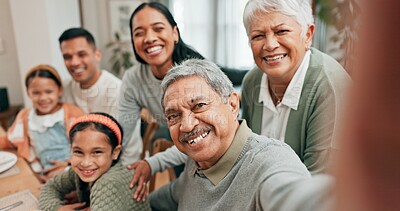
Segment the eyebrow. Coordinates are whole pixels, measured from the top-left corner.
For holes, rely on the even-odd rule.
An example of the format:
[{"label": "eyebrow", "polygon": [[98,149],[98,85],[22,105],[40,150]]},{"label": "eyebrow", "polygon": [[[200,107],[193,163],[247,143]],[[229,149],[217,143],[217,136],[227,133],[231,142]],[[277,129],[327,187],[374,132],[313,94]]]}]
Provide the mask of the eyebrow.
[{"label": "eyebrow", "polygon": [[196,97],[192,99],[191,99],[189,104],[194,104],[199,101],[203,100],[206,98],[203,96],[198,96]]},{"label": "eyebrow", "polygon": [[[96,147],[92,149],[90,149],[91,151],[98,150],[102,150],[106,148],[103,147]],[[72,149],[77,149],[81,150],[83,149],[77,146],[73,146]]]},{"label": "eyebrow", "polygon": [[[161,24],[165,26],[166,25],[162,22],[156,22],[149,25],[154,26],[160,24]],[[134,27],[133,32],[135,32],[136,30],[143,29],[143,26],[139,26],[135,28]]]},{"label": "eyebrow", "polygon": [[[284,23],[280,23],[280,24],[273,26],[272,25],[272,29],[274,29],[284,26],[292,27],[289,25]],[[262,31],[264,30],[254,29],[256,30],[253,30],[249,33]]]},{"label": "eyebrow", "polygon": [[[188,105],[192,105],[197,103],[198,102],[203,100],[207,98],[203,96],[196,96],[198,97],[191,98],[191,99],[187,101]],[[166,108],[164,114],[165,112],[165,115],[172,113],[178,112],[175,110],[177,109],[171,108]]]}]

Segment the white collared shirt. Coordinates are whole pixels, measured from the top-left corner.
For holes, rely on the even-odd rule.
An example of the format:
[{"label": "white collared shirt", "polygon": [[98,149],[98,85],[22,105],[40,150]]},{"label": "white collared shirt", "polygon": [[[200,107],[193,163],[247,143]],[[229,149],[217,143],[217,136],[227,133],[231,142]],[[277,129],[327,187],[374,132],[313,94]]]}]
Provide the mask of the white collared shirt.
[{"label": "white collared shirt", "polygon": [[307,70],[309,66],[310,56],[310,50],[308,50],[305,55],[301,64],[290,82],[282,99],[281,103],[275,106],[268,88],[268,79],[266,74],[264,73],[261,80],[261,85],[260,89],[259,102],[263,104],[263,112],[262,121],[261,134],[268,137],[277,139],[283,141],[285,140],[285,134],[288,120],[291,109],[297,110],[305,77]]}]

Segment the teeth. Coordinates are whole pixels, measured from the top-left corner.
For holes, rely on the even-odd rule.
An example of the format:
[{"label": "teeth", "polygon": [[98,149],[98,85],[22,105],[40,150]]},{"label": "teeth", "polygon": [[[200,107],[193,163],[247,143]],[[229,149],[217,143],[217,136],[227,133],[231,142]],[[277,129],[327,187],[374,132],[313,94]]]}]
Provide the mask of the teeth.
[{"label": "teeth", "polygon": [[146,52],[151,53],[159,50],[163,47],[159,46],[154,46],[156,47],[152,47],[146,50],[148,51]]},{"label": "teeth", "polygon": [[206,133],[201,134],[196,138],[187,142],[190,144],[192,144],[197,143],[203,139],[208,135],[208,132],[204,132]]},{"label": "teeth", "polygon": [[282,59],[285,57],[286,57],[287,54],[282,54],[284,55],[280,55],[272,57],[265,57],[265,60],[268,61],[274,61]]},{"label": "teeth", "polygon": [[74,68],[73,73],[80,73],[84,71],[84,69],[82,68],[78,68],[80,69],[75,69]]}]

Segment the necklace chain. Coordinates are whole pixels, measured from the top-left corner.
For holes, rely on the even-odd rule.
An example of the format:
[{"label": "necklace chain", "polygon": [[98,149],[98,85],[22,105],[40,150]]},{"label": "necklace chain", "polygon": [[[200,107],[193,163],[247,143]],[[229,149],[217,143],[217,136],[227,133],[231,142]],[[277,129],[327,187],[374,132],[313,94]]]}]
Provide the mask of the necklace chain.
[{"label": "necklace chain", "polygon": [[276,93],[274,91],[270,90],[270,91],[275,99],[276,99],[276,105],[280,104],[282,100],[283,96],[281,98],[277,97]]},{"label": "necklace chain", "polygon": [[280,104],[282,99],[282,98],[277,97],[275,93],[273,93],[273,94],[276,99],[276,105]]},{"label": "necklace chain", "polygon": [[[277,105],[281,103],[283,98],[283,97],[284,96],[281,97],[279,98],[274,90],[272,89],[270,83],[269,86],[269,90],[271,94],[271,98],[273,94],[274,99],[275,97],[276,103],[275,105]],[[277,87],[274,89],[279,89],[283,91],[283,94],[284,95],[285,90],[286,92],[286,87]],[[282,89],[283,88],[285,89]]]}]

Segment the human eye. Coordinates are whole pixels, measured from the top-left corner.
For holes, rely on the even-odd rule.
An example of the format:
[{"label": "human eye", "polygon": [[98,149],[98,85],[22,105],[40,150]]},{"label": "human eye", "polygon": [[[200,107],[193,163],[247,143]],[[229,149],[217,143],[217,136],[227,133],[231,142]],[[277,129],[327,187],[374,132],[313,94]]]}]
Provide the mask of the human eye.
[{"label": "human eye", "polygon": [[46,90],[46,94],[51,94],[55,91],[52,90]]},{"label": "human eye", "polygon": [[101,150],[95,150],[94,152],[93,150],[93,155],[97,156],[103,154],[103,151]]},{"label": "human eye", "polygon": [[63,59],[65,60],[69,60],[73,57],[70,55],[63,55]]},{"label": "human eye", "polygon": [[82,151],[78,150],[73,150],[72,154],[76,156],[81,156],[83,154]]},{"label": "human eye", "polygon": [[142,37],[144,35],[144,31],[142,30],[137,30],[139,31],[135,31],[133,34],[134,37]]},{"label": "human eye", "polygon": [[31,92],[33,96],[41,95],[40,94],[40,92],[36,91],[33,91]]},{"label": "human eye", "polygon": [[165,28],[162,26],[156,26],[155,28],[154,26],[154,31],[156,32],[160,32]]},{"label": "human eye", "polygon": [[208,104],[203,102],[202,102],[195,104],[193,108],[192,109],[193,112],[201,112],[205,110],[206,110]]},{"label": "human eye", "polygon": [[251,40],[254,41],[260,40],[263,39],[264,35],[262,34],[255,34],[251,35]]},{"label": "human eye", "polygon": [[85,52],[79,52],[78,54],[79,58],[80,56],[81,58],[86,56],[88,54]]},{"label": "human eye", "polygon": [[279,29],[281,30],[278,30],[277,29],[276,34],[280,35],[284,35],[288,33],[290,31],[286,29]]},{"label": "human eye", "polygon": [[173,113],[174,114],[168,114],[166,117],[169,125],[170,124],[175,124],[178,120],[180,116],[179,114]]}]

